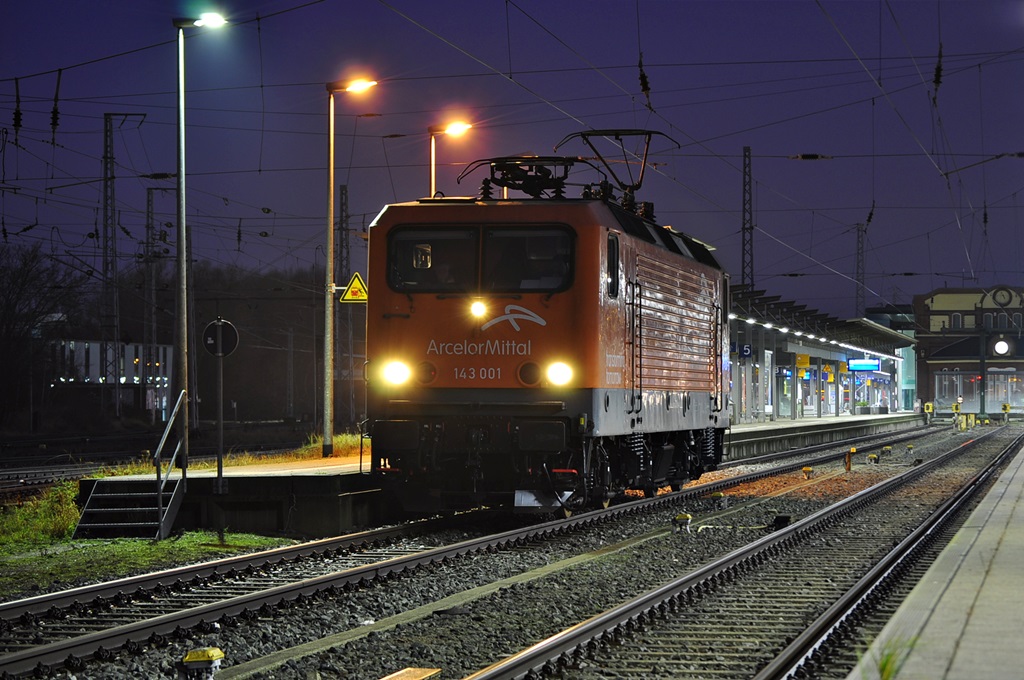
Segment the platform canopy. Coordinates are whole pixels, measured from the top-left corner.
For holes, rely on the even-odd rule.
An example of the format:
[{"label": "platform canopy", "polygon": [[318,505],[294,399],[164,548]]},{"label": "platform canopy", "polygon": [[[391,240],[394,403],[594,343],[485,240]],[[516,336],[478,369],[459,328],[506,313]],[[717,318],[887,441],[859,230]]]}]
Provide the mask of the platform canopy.
[{"label": "platform canopy", "polygon": [[914,338],[865,318],[843,320],[795,302],[784,300],[779,296],[745,285],[731,287],[730,313],[738,320],[750,320],[763,326],[770,324],[773,328],[787,328],[791,332],[799,331],[803,336],[811,335],[824,346],[836,343],[843,343],[887,355],[894,355],[898,349],[914,346],[917,342]]}]

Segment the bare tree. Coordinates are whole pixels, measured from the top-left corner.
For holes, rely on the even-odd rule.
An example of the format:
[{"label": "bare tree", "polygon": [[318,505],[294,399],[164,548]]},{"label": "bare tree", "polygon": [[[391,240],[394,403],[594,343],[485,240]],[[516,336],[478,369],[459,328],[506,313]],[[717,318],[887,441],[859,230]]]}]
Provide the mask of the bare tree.
[{"label": "bare tree", "polygon": [[6,244],[0,247],[0,358],[0,426],[32,425],[29,415],[37,411],[33,406],[43,399],[48,378],[52,376],[49,355],[45,350],[47,341],[65,334],[68,327],[77,321],[76,316],[82,314],[83,284],[85,277],[43,252],[39,246],[25,247]]}]

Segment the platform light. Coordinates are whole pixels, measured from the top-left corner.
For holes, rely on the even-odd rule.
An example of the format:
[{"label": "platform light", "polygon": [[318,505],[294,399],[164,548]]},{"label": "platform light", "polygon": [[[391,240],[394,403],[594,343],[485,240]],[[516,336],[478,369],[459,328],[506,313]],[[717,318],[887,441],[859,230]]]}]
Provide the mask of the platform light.
[{"label": "platform light", "polygon": [[187,462],[189,450],[189,432],[191,416],[189,410],[189,402],[192,397],[189,386],[189,344],[190,332],[188,320],[190,311],[188,283],[189,274],[188,237],[186,218],[185,109],[185,38],[184,29],[195,27],[217,28],[227,23],[221,15],[213,13],[203,13],[197,18],[174,18],[171,23],[177,30],[177,138],[177,228],[176,261],[178,280],[176,291],[174,340],[176,345],[176,390],[186,395],[181,404],[180,447],[182,459]]},{"label": "platform light", "polygon": [[335,311],[334,296],[337,290],[334,280],[335,270],[334,248],[335,226],[335,94],[341,92],[356,94],[364,92],[376,85],[377,81],[364,78],[354,80],[329,82],[325,84],[328,100],[328,146],[327,150],[328,180],[325,256],[323,371],[323,419],[322,456],[327,459],[333,455],[334,428],[334,351]]},{"label": "platform light", "polygon": [[436,193],[436,144],[435,137],[442,134],[455,137],[461,136],[474,126],[461,120],[447,124],[441,125],[433,125],[428,127],[428,132],[430,148],[430,198],[434,198]]}]

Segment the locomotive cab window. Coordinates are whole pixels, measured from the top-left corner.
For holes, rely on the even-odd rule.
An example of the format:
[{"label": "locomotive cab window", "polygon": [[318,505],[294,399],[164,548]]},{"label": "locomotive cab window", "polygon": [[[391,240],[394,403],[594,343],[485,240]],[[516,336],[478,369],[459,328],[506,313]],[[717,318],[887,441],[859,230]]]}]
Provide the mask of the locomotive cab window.
[{"label": "locomotive cab window", "polygon": [[433,229],[402,228],[394,231],[389,237],[388,252],[388,283],[391,288],[398,291],[415,292],[458,292],[472,290],[476,285],[478,242],[478,230],[465,228]]},{"label": "locomotive cab window", "polygon": [[555,292],[569,288],[573,275],[573,246],[572,233],[567,229],[556,227],[532,227],[528,228],[497,227],[483,229],[483,244],[481,282],[483,291],[504,293]]}]

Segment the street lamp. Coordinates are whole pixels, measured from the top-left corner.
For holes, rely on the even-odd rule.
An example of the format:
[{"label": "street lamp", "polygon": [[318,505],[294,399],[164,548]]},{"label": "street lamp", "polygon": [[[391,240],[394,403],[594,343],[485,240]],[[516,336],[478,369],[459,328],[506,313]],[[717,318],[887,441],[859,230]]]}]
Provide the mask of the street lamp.
[{"label": "street lamp", "polygon": [[463,134],[473,126],[464,122],[454,122],[446,125],[436,125],[428,127],[430,146],[430,192],[429,197],[434,198],[436,191],[436,144],[435,137],[439,134],[445,134],[453,136],[459,136]]},{"label": "street lamp", "polygon": [[334,227],[335,213],[334,190],[335,177],[334,173],[335,163],[335,106],[334,95],[338,92],[361,93],[376,85],[376,81],[360,79],[352,81],[337,81],[325,84],[329,98],[328,137],[328,187],[327,224],[325,254],[325,273],[324,363],[323,428],[322,457],[327,458],[333,456],[334,392],[333,388],[334,358],[333,354],[334,316],[334,294],[336,290],[334,279]]},{"label": "street lamp", "polygon": [[173,18],[173,24],[178,30],[178,122],[177,213],[177,238],[176,253],[179,278],[176,303],[176,359],[177,391],[185,394],[181,408],[181,439],[182,467],[187,466],[189,417],[188,388],[188,322],[187,281],[188,263],[186,217],[185,168],[185,71],[184,28],[201,27],[217,28],[227,23],[221,15],[213,13],[205,13],[196,18]]}]

